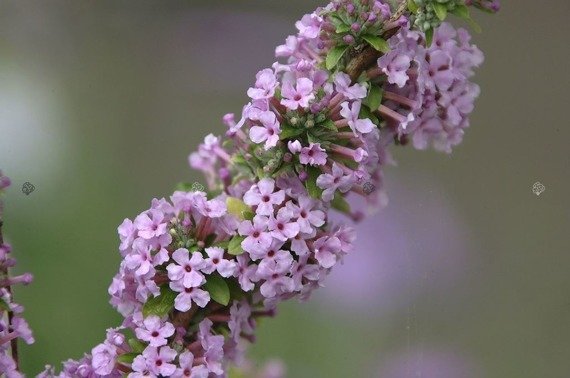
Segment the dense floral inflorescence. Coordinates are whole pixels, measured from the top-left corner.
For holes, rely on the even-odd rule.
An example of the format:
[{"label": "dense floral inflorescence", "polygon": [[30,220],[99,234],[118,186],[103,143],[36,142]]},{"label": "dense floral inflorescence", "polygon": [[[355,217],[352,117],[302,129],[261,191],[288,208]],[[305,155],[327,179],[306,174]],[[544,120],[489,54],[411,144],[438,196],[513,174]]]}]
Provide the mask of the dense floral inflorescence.
[{"label": "dense floral inflorescence", "polygon": [[[447,153],[460,142],[480,89],[468,80],[483,60],[482,53],[471,44],[468,32],[440,22],[445,18],[438,4],[445,4],[447,11],[467,17],[465,1],[407,1],[394,8],[389,2],[377,0],[338,0],[303,17],[296,25],[298,32],[275,50],[280,61],[259,72],[247,94],[250,99],[239,118],[230,113],[222,119],[228,128],[225,139],[210,134],[189,158],[190,166],[204,172],[209,190],[192,190],[185,185],[168,199],[153,199],[151,207],[132,220],[127,219],[119,226],[121,266],[109,289],[112,305],[126,318],[120,327],[108,330],[106,340],[79,361],[66,361],[61,377],[131,377],[227,377],[231,363],[242,363],[245,342],[254,340],[257,318],[274,315],[277,303],[293,298],[305,299],[321,285],[326,275],[352,250],[355,232],[344,224],[334,224],[328,219],[331,211],[340,211],[356,221],[363,215],[351,209],[345,197],[359,194],[372,205],[382,204],[382,170],[391,159],[387,149],[392,144],[405,144],[409,139],[418,150],[430,146]],[[486,7],[489,1],[473,1],[473,6]],[[41,376],[55,375],[49,367]],[[439,22],[430,22],[434,11]],[[267,376],[279,376],[275,370]],[[16,336],[26,337],[21,330]]]},{"label": "dense floral inflorescence", "polygon": [[[12,256],[10,244],[4,242],[2,234],[2,202],[0,198],[0,373],[5,374],[9,378],[18,378],[24,376],[18,372],[16,342],[18,338],[30,345],[34,340],[28,324],[22,316],[23,307],[13,301],[11,286],[18,284],[29,284],[32,280],[32,275],[28,273],[12,277],[9,276],[9,269],[16,265],[16,261]],[[2,196],[4,190],[11,185],[10,179],[0,171],[0,197]]]}]

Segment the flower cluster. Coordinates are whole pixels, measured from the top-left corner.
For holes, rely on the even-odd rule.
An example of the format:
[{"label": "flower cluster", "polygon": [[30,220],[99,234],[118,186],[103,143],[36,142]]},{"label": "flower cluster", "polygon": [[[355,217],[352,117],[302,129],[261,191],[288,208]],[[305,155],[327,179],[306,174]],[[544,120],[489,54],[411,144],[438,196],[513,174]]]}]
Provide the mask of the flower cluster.
[{"label": "flower cluster", "polygon": [[[481,52],[469,42],[469,34],[444,23],[433,34],[417,30],[420,0],[401,2],[397,8],[382,0],[337,0],[302,18],[296,25],[298,32],[275,50],[280,61],[259,72],[247,94],[250,100],[238,119],[232,114],[225,115],[226,139],[209,134],[189,159],[190,166],[205,173],[208,192],[184,185],[168,199],[154,199],[149,209],[119,225],[121,265],[109,288],[111,303],[125,318],[120,327],[108,330],[106,340],[78,361],[66,361],[61,377],[226,377],[232,363],[242,361],[245,341],[254,341],[257,318],[274,315],[277,303],[294,298],[307,299],[313,290],[321,286],[325,277],[352,249],[355,233],[350,227],[329,220],[334,209],[358,221],[363,214],[352,210],[345,197],[358,194],[374,205],[382,202],[383,167],[390,161],[389,144],[404,144],[409,137],[417,149],[432,146],[447,153],[460,142],[479,88],[468,80],[483,59]],[[459,0],[428,2],[446,5],[451,12],[465,5]],[[52,377],[55,373],[49,367],[41,376]],[[23,331],[10,331],[30,341]],[[12,278],[10,284],[25,278]]]},{"label": "flower cluster", "polygon": [[[14,354],[18,352],[15,346],[18,338],[29,344],[34,343],[34,338],[26,320],[22,317],[23,307],[13,301],[11,286],[18,284],[28,285],[32,280],[32,275],[28,273],[12,277],[9,276],[9,269],[16,265],[16,260],[12,257],[10,244],[4,242],[2,234],[2,203],[0,200],[0,373],[5,374],[9,378],[18,378],[23,376],[18,370],[18,365],[14,358]],[[9,178],[0,172],[0,197],[5,189],[9,187],[11,183]]]}]

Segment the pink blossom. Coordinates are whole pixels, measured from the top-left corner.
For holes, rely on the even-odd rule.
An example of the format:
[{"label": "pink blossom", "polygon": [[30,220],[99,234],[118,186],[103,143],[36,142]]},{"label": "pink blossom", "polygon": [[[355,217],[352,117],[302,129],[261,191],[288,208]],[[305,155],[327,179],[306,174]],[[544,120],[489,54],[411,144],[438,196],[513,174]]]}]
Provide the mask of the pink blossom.
[{"label": "pink blossom", "polygon": [[267,218],[259,215],[256,215],[252,221],[245,221],[241,222],[238,228],[239,234],[247,237],[242,241],[241,245],[244,250],[251,253],[264,253],[270,246],[273,238],[269,232],[267,232]]},{"label": "pink blossom", "polygon": [[194,366],[194,356],[190,351],[186,351],[181,353],[179,357],[179,366],[173,374],[172,377],[177,378],[191,377],[192,378],[208,378],[209,372],[207,368],[203,365],[198,365]]},{"label": "pink blossom", "polygon": [[327,161],[327,154],[323,148],[321,147],[320,143],[311,143],[309,147],[304,147],[301,149],[301,153],[299,157],[300,163],[306,165],[308,164],[313,166],[318,165],[325,165]]},{"label": "pink blossom", "polygon": [[285,106],[291,110],[296,110],[300,107],[302,108],[306,108],[309,106],[309,102],[315,98],[315,95],[313,93],[313,83],[310,79],[306,78],[299,78],[296,82],[296,87],[294,87],[292,83],[288,81],[284,83],[282,89],[282,94],[283,98],[280,103]]},{"label": "pink blossom", "polygon": [[342,72],[338,72],[335,76],[334,81],[336,91],[344,95],[347,99],[351,100],[364,99],[367,95],[367,90],[365,86],[357,83],[351,86],[351,80],[348,74]]},{"label": "pink blossom", "polygon": [[199,271],[206,265],[200,252],[193,253],[191,258],[188,250],[184,248],[179,248],[172,255],[172,257],[176,263],[172,263],[167,266],[168,276],[172,281],[178,282],[185,287],[189,288],[193,287],[197,287],[203,284],[204,280],[204,275]]},{"label": "pink blossom", "polygon": [[159,347],[167,344],[167,339],[173,335],[175,330],[173,325],[168,322],[164,322],[155,314],[144,319],[141,327],[136,328],[135,332],[138,339],[148,342],[151,347]]},{"label": "pink blossom", "polygon": [[268,226],[272,236],[278,240],[285,241],[294,237],[299,233],[300,228],[297,222],[291,221],[292,216],[293,218],[293,213],[285,207],[280,209],[275,217],[270,217],[269,219]]},{"label": "pink blossom", "polygon": [[319,176],[316,182],[318,187],[324,190],[322,194],[322,199],[325,201],[330,201],[332,200],[337,189],[341,192],[345,193],[351,189],[354,182],[354,178],[350,175],[345,175],[344,171],[334,162],[332,168],[332,173],[330,174],[326,173]]},{"label": "pink blossom", "polygon": [[411,64],[411,58],[403,52],[397,50],[393,50],[378,59],[378,65],[386,75],[389,83],[394,84],[401,88],[403,87],[409,79],[407,72]]},{"label": "pink blossom", "polygon": [[244,194],[244,202],[250,206],[257,206],[256,213],[259,215],[269,216],[274,214],[273,206],[281,204],[284,200],[285,196],[285,192],[282,190],[275,192],[275,181],[268,178],[262,179],[247,192]]},{"label": "pink blossom", "polygon": [[216,270],[222,277],[229,277],[233,275],[235,271],[236,267],[236,263],[232,261],[223,258],[224,254],[224,249],[217,247],[211,247],[204,249],[208,256],[205,260],[205,264],[203,269],[201,270],[205,273],[210,274]]},{"label": "pink blossom", "polygon": [[312,232],[314,227],[320,227],[324,225],[325,221],[325,214],[322,210],[314,209],[316,206],[316,201],[307,196],[302,196],[297,199],[298,205],[297,205],[292,201],[287,202],[286,206],[292,213],[292,214],[297,220],[301,231],[308,234]]},{"label": "pink blossom", "polygon": [[210,300],[210,296],[208,292],[204,290],[200,289],[196,287],[186,287],[179,282],[181,281],[174,281],[169,284],[171,289],[179,293],[175,299],[174,306],[178,311],[185,312],[191,309],[193,301],[195,303],[200,307],[204,307],[208,304]]},{"label": "pink blossom", "polygon": [[264,147],[267,150],[271,148],[276,146],[279,139],[280,130],[280,126],[275,115],[272,111],[266,111],[261,114],[259,119],[263,126],[252,126],[249,132],[249,136],[254,143],[261,143],[265,142]]},{"label": "pink blossom", "polygon": [[363,119],[359,119],[359,115],[361,107],[361,101],[355,101],[352,105],[352,108],[348,102],[343,102],[341,105],[341,109],[340,113],[342,117],[348,121],[349,126],[356,135],[357,131],[364,134],[369,133],[377,127],[369,118]]},{"label": "pink blossom", "polygon": [[256,82],[254,88],[250,88],[247,92],[248,96],[253,99],[267,99],[273,97],[275,92],[275,89],[278,85],[277,79],[273,70],[269,69],[265,69],[258,72],[256,76]]},{"label": "pink blossom", "polygon": [[323,268],[330,268],[335,265],[337,259],[337,255],[341,250],[341,244],[340,240],[336,237],[331,237],[325,236],[320,238],[315,241],[314,246],[315,257],[319,263]]}]

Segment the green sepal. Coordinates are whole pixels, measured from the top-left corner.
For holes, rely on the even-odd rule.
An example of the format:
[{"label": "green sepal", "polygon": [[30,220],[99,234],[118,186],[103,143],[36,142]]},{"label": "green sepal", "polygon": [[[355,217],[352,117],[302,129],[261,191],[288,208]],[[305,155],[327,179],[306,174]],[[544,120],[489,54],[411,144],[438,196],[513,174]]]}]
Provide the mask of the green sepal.
[{"label": "green sepal", "polygon": [[433,41],[434,33],[434,29],[432,28],[425,30],[426,47],[430,47]]},{"label": "green sepal", "polygon": [[207,277],[206,283],[202,286],[210,295],[211,299],[220,304],[224,306],[228,305],[230,298],[230,291],[228,286],[226,282],[219,274],[213,274]]},{"label": "green sepal", "polygon": [[227,249],[228,253],[235,256],[241,255],[244,251],[242,247],[241,248],[241,244],[245,238],[244,236],[235,235],[229,242]]},{"label": "green sepal", "polygon": [[390,47],[387,41],[384,39],[378,36],[369,34],[365,34],[361,37],[376,50],[381,52],[386,53],[390,51]]},{"label": "green sepal", "polygon": [[476,23],[471,17],[469,8],[465,5],[458,5],[451,11],[450,12],[459,18],[465,20],[471,27],[475,32],[480,33],[481,33],[482,30],[479,24]]},{"label": "green sepal", "polygon": [[338,130],[333,121],[329,119],[328,119],[323,122],[319,123],[318,126],[331,131],[338,132]]},{"label": "green sepal", "polygon": [[407,6],[409,11],[414,14],[417,13],[417,12],[419,9],[418,5],[416,4],[414,0],[407,0]]},{"label": "green sepal", "polygon": [[169,288],[168,285],[162,285],[160,291],[160,296],[150,298],[143,306],[143,315],[145,318],[152,315],[156,315],[162,318],[170,312],[174,306],[174,300],[178,294]]},{"label": "green sepal", "polygon": [[332,70],[336,67],[340,60],[347,50],[348,50],[349,46],[345,45],[339,45],[341,46],[336,46],[329,51],[326,58],[326,67],[328,71]]}]

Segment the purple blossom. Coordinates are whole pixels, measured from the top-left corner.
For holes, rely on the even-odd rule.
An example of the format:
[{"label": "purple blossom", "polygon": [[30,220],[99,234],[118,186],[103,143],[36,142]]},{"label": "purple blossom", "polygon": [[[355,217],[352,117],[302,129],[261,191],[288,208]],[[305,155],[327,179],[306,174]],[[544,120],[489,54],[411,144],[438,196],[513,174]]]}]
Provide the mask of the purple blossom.
[{"label": "purple blossom", "polygon": [[172,263],[167,266],[168,276],[172,281],[180,284],[187,288],[197,287],[203,284],[205,280],[204,275],[199,271],[205,267],[205,262],[200,252],[192,253],[191,259],[188,249],[180,248],[175,251],[172,255],[172,257],[176,263]]},{"label": "purple blossom", "polygon": [[306,78],[299,78],[296,82],[296,88],[292,83],[288,81],[284,83],[282,89],[282,94],[283,98],[280,103],[285,106],[291,110],[296,110],[300,107],[301,108],[306,108],[309,106],[309,102],[315,98],[315,95],[313,93],[313,83],[310,79]]},{"label": "purple blossom", "polygon": [[369,133],[377,127],[369,118],[363,119],[359,119],[359,115],[361,107],[361,101],[356,101],[352,103],[352,108],[348,102],[343,102],[341,105],[341,109],[340,113],[343,118],[348,121],[348,124],[352,131],[356,134],[357,131],[363,134]]},{"label": "purple blossom", "polygon": [[270,246],[273,238],[269,232],[267,232],[267,218],[259,215],[256,215],[252,221],[244,221],[240,223],[238,230],[239,234],[247,237],[242,241],[241,245],[244,250],[250,253],[264,253]]},{"label": "purple blossom", "polygon": [[210,296],[208,292],[197,287],[186,287],[179,282],[181,281],[175,281],[170,283],[170,288],[175,291],[179,293],[175,299],[174,306],[178,311],[185,312],[191,309],[192,305],[192,302],[196,303],[199,307],[204,307],[208,304],[210,300]]},{"label": "purple blossom", "polygon": [[172,364],[178,353],[173,349],[167,346],[157,348],[149,346],[143,351],[142,355],[137,356],[132,363],[133,372],[139,373],[129,375],[137,378],[146,376],[150,373],[156,376],[162,375],[163,376],[171,376],[176,370],[176,365]]},{"label": "purple blossom", "polygon": [[102,343],[92,349],[91,353],[92,355],[92,362],[91,362],[94,372],[102,376],[107,376],[111,374],[114,370],[117,354],[117,350],[116,346],[106,343]]},{"label": "purple blossom", "polygon": [[257,206],[256,213],[260,215],[268,216],[274,213],[273,207],[282,203],[285,198],[285,192],[281,190],[275,192],[275,181],[271,179],[265,178],[262,179],[247,192],[245,194],[243,199],[246,204],[250,206]]},{"label": "purple blossom", "polygon": [[314,244],[314,249],[315,257],[319,263],[323,268],[329,268],[333,267],[336,263],[337,259],[337,255],[341,250],[341,244],[340,240],[336,237],[331,237],[325,236],[316,240]]},{"label": "purple blossom", "polygon": [[335,88],[337,92],[342,94],[346,99],[353,100],[364,99],[367,95],[367,90],[365,86],[357,83],[351,86],[351,81],[350,76],[342,72],[338,72],[335,76],[334,80]]},{"label": "purple blossom", "polygon": [[143,324],[135,330],[137,338],[143,341],[148,342],[151,347],[159,347],[167,344],[167,339],[173,335],[175,330],[173,325],[168,322],[163,322],[158,316],[152,315],[143,320]]},{"label": "purple blossom", "polygon": [[298,222],[301,231],[307,234],[311,233],[313,231],[313,227],[320,227],[324,225],[325,221],[325,214],[322,210],[314,209],[316,206],[316,201],[307,196],[302,196],[297,199],[298,205],[297,205],[292,201],[287,202],[286,207],[292,212],[292,216],[297,219],[297,224]]},{"label": "purple blossom", "polygon": [[246,292],[250,291],[254,288],[256,279],[257,266],[253,264],[249,264],[251,260],[246,254],[243,254],[236,257],[237,263],[236,275],[241,288]]},{"label": "purple blossom", "polygon": [[311,143],[309,147],[303,147],[300,154],[299,159],[301,164],[307,165],[308,164],[313,166],[318,165],[325,165],[327,161],[327,154],[323,148],[321,147],[320,143]]},{"label": "purple blossom", "polygon": [[204,319],[199,325],[198,338],[205,352],[204,354],[204,358],[206,365],[210,372],[218,375],[223,374],[222,361],[224,354],[223,348],[224,342],[224,336],[211,334],[211,330],[213,323],[208,319]]},{"label": "purple blossom", "polygon": [[179,355],[179,366],[173,374],[172,377],[177,378],[189,377],[194,378],[208,378],[209,372],[207,368],[203,365],[199,365],[193,366],[194,362],[194,356],[190,351],[185,351]]},{"label": "purple blossom", "polygon": [[308,254],[299,257],[298,261],[294,261],[291,266],[291,272],[292,278],[294,285],[296,291],[300,291],[303,286],[303,280],[306,279],[312,281],[318,281],[320,277],[320,269],[318,265],[308,263],[309,256]]},{"label": "purple blossom", "polygon": [[258,270],[257,274],[259,278],[265,280],[261,286],[260,291],[263,296],[267,298],[272,298],[280,294],[292,292],[295,287],[293,280],[289,277],[287,275],[290,269],[290,265],[283,264],[277,261],[271,261],[270,263],[266,264],[263,270]]},{"label": "purple blossom", "polygon": [[378,59],[378,65],[386,75],[389,83],[394,84],[401,88],[403,87],[409,79],[407,72],[411,65],[411,59],[408,55],[397,50],[393,50]]},{"label": "purple blossom", "polygon": [[294,238],[299,232],[300,228],[297,222],[291,221],[292,216],[293,218],[293,213],[285,207],[280,209],[275,217],[270,217],[268,222],[268,226],[272,237],[279,240],[284,241]]},{"label": "purple blossom", "polygon": [[332,170],[331,174],[326,173],[319,176],[316,182],[318,187],[324,190],[322,194],[322,199],[325,201],[330,201],[332,200],[337,189],[341,192],[345,193],[350,190],[354,182],[354,178],[350,175],[345,175],[343,169],[338,166],[336,162],[332,165]]},{"label": "purple blossom", "polygon": [[320,31],[321,25],[323,21],[321,17],[313,13],[314,14],[308,14],[304,16],[300,21],[297,21],[295,25],[299,31],[299,36],[309,39],[313,39],[318,36]]},{"label": "purple blossom", "polygon": [[277,79],[274,72],[270,69],[265,69],[258,72],[256,76],[256,80],[255,87],[248,90],[247,93],[249,97],[255,100],[266,99],[273,97],[275,93],[275,90],[278,85]]},{"label": "purple blossom", "polygon": [[210,274],[216,270],[222,277],[229,277],[233,275],[235,271],[236,267],[236,263],[232,261],[223,258],[224,254],[224,249],[217,247],[212,247],[204,249],[209,258],[205,259],[205,264],[202,270],[205,273]]},{"label": "purple blossom", "polygon": [[279,139],[280,130],[280,126],[275,115],[272,111],[266,111],[261,114],[259,119],[263,126],[252,126],[249,132],[249,136],[254,143],[261,143],[265,142],[264,147],[267,150],[271,148],[276,146]]}]

